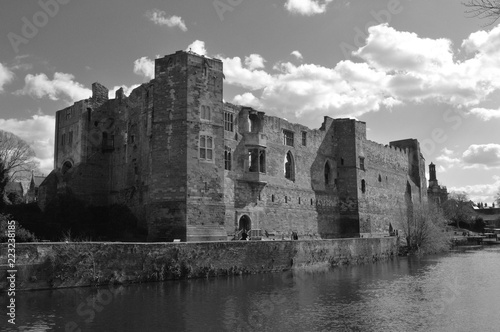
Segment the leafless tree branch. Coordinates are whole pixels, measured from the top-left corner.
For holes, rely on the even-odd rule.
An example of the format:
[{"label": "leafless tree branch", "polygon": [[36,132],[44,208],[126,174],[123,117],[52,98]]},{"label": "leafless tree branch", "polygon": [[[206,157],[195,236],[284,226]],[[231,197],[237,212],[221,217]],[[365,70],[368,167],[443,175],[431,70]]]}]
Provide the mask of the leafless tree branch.
[{"label": "leafless tree branch", "polygon": [[35,153],[31,147],[22,139],[12,133],[0,130],[0,160],[3,164],[7,172],[9,181],[25,179],[29,179],[31,172],[37,170],[38,164],[35,160]]},{"label": "leafless tree branch", "polygon": [[500,0],[468,0],[462,4],[469,9],[465,12],[472,17],[476,17],[487,20],[490,22],[484,26],[494,25],[500,17]]}]

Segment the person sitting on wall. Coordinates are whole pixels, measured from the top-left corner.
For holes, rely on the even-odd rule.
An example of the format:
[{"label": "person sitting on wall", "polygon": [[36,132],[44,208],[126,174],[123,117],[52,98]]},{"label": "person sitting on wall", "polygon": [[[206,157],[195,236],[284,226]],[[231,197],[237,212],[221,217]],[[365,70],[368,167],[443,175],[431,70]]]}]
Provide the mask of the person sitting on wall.
[{"label": "person sitting on wall", "polygon": [[248,236],[248,235],[244,229],[241,235],[241,240],[247,240]]}]

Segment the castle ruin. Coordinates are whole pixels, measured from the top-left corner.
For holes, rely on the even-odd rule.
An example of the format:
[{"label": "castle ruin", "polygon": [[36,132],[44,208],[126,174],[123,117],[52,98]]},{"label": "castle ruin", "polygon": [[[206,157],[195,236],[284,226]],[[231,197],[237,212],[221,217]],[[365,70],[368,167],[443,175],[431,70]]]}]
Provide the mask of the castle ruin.
[{"label": "castle ruin", "polygon": [[413,205],[426,202],[428,193],[425,175],[425,162],[416,139],[397,140],[385,146],[366,139],[366,123],[350,119],[334,119],[326,116],[319,129],[311,129],[245,106],[238,106],[223,102],[223,66],[222,61],[183,51],[155,59],[155,78],[133,90],[128,97],[119,89],[114,99],[108,99],[108,89],[96,82],[92,86],[92,96],[56,113],[55,155],[54,170],[40,187],[39,205],[45,206],[58,192],[70,193],[90,205],[124,204],[137,218],[139,226],[147,230],[149,241],[209,241],[226,240],[242,229],[251,229],[289,238],[290,232],[296,232],[300,238],[331,238],[387,235],[390,225],[395,226]]}]

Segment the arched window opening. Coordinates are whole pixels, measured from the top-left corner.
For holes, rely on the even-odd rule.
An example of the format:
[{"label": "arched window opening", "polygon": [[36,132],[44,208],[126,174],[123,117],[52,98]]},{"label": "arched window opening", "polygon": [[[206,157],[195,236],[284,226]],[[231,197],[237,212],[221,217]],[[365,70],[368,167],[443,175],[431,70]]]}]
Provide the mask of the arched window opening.
[{"label": "arched window opening", "polygon": [[362,180],[361,181],[361,189],[362,193],[365,193],[366,191],[366,183],[364,179]]},{"label": "arched window opening", "polygon": [[325,164],[324,171],[324,175],[325,185],[331,184],[330,183],[331,174],[331,170],[328,160]]},{"label": "arched window opening", "polygon": [[408,181],[407,183],[406,190],[406,196],[407,200],[411,202],[412,200],[412,191],[411,186]]},{"label": "arched window opening", "polygon": [[61,170],[62,174],[68,173],[67,172],[68,170],[72,168],[72,163],[70,161],[66,161],[62,166]]},{"label": "arched window opening", "polygon": [[251,220],[247,215],[243,215],[239,220],[239,224],[238,226],[239,230],[242,230],[247,231],[251,229]]},{"label": "arched window opening", "polygon": [[288,151],[285,158],[284,169],[285,174],[285,178],[290,180],[294,181],[294,167],[295,169],[294,163],[293,156],[290,151]]}]

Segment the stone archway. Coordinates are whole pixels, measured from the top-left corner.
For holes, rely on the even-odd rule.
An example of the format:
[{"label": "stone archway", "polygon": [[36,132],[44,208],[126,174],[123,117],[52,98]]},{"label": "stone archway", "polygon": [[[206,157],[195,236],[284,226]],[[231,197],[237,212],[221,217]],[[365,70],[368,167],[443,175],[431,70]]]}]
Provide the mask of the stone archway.
[{"label": "stone archway", "polygon": [[242,215],[239,220],[238,225],[238,231],[245,230],[247,231],[251,229],[251,221],[250,217],[247,216],[249,215]]}]

